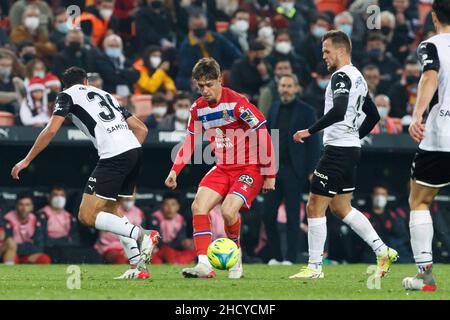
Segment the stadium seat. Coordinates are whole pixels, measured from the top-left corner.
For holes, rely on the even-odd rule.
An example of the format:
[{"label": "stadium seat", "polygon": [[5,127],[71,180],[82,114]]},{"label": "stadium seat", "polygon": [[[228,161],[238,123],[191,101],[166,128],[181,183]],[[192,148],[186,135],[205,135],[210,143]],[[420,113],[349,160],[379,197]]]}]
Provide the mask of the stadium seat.
[{"label": "stadium seat", "polygon": [[139,118],[140,120],[144,121],[148,116],[152,114],[152,96],[150,95],[133,95],[131,98],[131,102],[134,108],[135,116]]},{"label": "stadium seat", "polygon": [[0,111],[0,126],[13,126],[15,123],[15,117],[12,113],[4,111]]}]

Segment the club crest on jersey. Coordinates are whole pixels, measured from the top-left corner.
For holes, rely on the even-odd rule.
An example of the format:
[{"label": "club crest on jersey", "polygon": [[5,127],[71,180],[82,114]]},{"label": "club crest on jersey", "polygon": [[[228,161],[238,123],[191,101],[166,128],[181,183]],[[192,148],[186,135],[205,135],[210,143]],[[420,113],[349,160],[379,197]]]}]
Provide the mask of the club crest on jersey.
[{"label": "club crest on jersey", "polygon": [[[246,109],[246,110],[240,113],[240,118],[246,122],[251,127],[253,127],[257,125],[259,121],[250,110],[251,109]],[[241,109],[240,110],[241,112]]]},{"label": "club crest on jersey", "polygon": [[242,175],[238,178],[238,182],[242,182],[249,186],[252,186],[254,182],[254,180],[251,176],[244,174]]},{"label": "club crest on jersey", "polygon": [[222,115],[223,115],[222,117],[224,121],[229,122],[233,120],[229,113],[228,114],[228,110],[226,109],[224,109]]}]

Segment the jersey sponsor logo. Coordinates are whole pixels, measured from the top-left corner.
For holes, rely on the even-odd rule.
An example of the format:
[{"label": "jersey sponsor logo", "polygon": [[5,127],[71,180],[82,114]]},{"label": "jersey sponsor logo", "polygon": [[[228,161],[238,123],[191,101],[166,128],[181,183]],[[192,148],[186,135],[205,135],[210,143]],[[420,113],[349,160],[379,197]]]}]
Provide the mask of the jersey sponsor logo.
[{"label": "jersey sponsor logo", "polygon": [[249,186],[252,186],[254,182],[254,178],[253,178],[250,176],[246,174],[241,175],[238,179],[238,182],[242,182]]},{"label": "jersey sponsor logo", "polygon": [[320,178],[326,180],[328,180],[328,176],[318,172],[316,169],[314,172],[314,176],[315,175]]},{"label": "jersey sponsor logo", "polygon": [[246,122],[250,127],[252,127],[256,126],[259,122],[259,121],[250,110],[251,109],[246,109],[245,111],[240,114],[240,118]]}]

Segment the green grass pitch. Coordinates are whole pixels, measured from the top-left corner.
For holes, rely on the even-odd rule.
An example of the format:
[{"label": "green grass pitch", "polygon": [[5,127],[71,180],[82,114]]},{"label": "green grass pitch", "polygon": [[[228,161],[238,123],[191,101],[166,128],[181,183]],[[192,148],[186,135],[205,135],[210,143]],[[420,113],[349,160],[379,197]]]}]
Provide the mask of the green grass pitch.
[{"label": "green grass pitch", "polygon": [[228,279],[226,271],[218,271],[218,277],[214,279],[184,279],[179,272],[185,266],[163,265],[151,266],[152,278],[147,280],[114,280],[113,277],[120,275],[128,266],[96,265],[80,265],[81,274],[80,289],[68,290],[67,285],[68,278],[67,265],[32,266],[34,265],[0,266],[0,299],[182,299],[328,299],[405,299],[409,300],[426,299],[450,299],[450,265],[435,264],[434,271],[439,289],[435,292],[406,292],[401,285],[403,277],[415,274],[416,269],[414,265],[394,265],[388,277],[381,280],[381,289],[367,289],[367,282],[370,275],[366,273],[369,265],[357,264],[355,265],[324,266],[325,279],[301,281],[287,279],[299,270],[300,265],[288,266],[245,265],[245,278],[237,280]]}]

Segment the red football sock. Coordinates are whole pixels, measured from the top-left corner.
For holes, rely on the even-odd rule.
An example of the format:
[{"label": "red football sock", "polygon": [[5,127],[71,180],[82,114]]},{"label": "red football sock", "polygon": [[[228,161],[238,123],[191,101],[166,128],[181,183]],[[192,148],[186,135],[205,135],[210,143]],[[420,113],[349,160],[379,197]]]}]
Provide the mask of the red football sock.
[{"label": "red football sock", "polygon": [[36,259],[35,263],[38,264],[51,264],[51,258],[46,254],[42,254]]},{"label": "red football sock", "polygon": [[197,214],[193,216],[193,227],[194,231],[193,235],[195,247],[197,255],[206,255],[208,247],[212,240],[211,223],[208,215],[201,215]]},{"label": "red football sock", "polygon": [[240,247],[240,235],[241,221],[241,217],[239,216],[237,220],[234,224],[229,226],[225,224],[225,231],[227,235],[227,237],[233,241],[237,244],[238,248]]}]

